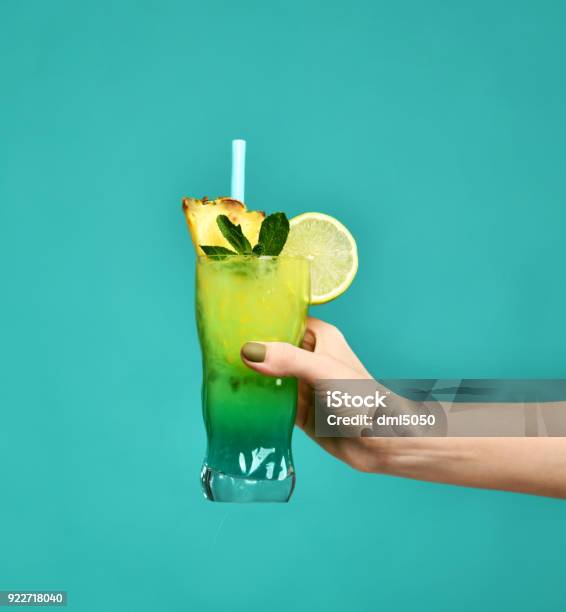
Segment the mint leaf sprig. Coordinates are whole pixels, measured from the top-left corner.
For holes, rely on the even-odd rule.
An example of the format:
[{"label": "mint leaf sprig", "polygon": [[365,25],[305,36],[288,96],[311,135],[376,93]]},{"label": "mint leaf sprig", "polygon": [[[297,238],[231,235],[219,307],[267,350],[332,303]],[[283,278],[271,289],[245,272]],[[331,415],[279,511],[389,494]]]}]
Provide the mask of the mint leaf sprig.
[{"label": "mint leaf sprig", "polygon": [[235,255],[236,253],[225,247],[219,246],[211,246],[201,245],[201,248],[207,256],[215,257],[219,257],[229,255]]},{"label": "mint leaf sprig", "polygon": [[231,222],[227,215],[218,215],[216,219],[217,224],[223,235],[235,251],[221,246],[213,246],[199,245],[207,256],[222,259],[229,255],[274,256],[280,254],[286,242],[289,232],[289,222],[284,212],[277,212],[268,216],[263,220],[258,237],[258,242],[252,249],[251,244],[243,233],[241,226]]},{"label": "mint leaf sprig", "polygon": [[256,255],[276,256],[280,254],[286,242],[289,232],[289,222],[285,214],[286,213],[278,212],[270,215],[263,220],[258,237],[258,242],[253,249],[253,253]]},{"label": "mint leaf sprig", "polygon": [[236,251],[238,253],[244,255],[249,255],[253,251],[250,243],[243,233],[241,225],[236,225],[232,223],[227,215],[218,215],[216,219],[217,224],[220,230],[226,239]]}]

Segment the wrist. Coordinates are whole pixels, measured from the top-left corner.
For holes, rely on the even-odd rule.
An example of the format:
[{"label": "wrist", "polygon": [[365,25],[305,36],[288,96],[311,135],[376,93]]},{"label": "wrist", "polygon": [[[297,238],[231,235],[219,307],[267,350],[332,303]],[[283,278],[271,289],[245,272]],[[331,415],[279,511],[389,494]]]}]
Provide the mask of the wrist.
[{"label": "wrist", "polygon": [[360,471],[427,480],[444,480],[456,471],[463,470],[477,463],[473,444],[462,444],[459,439],[435,438],[391,438],[360,438],[348,461],[351,466]]}]

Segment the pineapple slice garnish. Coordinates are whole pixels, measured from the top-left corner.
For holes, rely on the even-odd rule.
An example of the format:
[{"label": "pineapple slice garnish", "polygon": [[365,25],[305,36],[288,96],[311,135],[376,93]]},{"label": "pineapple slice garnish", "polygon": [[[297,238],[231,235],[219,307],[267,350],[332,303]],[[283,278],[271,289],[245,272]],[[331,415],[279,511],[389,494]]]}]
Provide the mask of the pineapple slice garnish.
[{"label": "pineapple slice garnish", "polygon": [[192,198],[183,198],[182,203],[191,237],[198,255],[205,255],[199,245],[214,246],[221,246],[232,249],[231,246],[222,234],[216,222],[216,217],[222,214],[227,215],[235,225],[241,225],[244,234],[253,246],[257,243],[260,229],[266,214],[262,211],[248,211],[244,203],[237,200],[225,197],[210,201],[206,197],[201,200]]}]

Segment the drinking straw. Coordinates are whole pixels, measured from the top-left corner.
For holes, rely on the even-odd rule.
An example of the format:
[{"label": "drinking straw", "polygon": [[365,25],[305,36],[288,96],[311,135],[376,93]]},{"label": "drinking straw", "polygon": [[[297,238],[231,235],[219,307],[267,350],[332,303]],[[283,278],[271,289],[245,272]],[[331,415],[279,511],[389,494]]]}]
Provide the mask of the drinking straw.
[{"label": "drinking straw", "polygon": [[245,174],[246,140],[237,139],[232,141],[232,165],[231,188],[231,198],[244,202]]}]

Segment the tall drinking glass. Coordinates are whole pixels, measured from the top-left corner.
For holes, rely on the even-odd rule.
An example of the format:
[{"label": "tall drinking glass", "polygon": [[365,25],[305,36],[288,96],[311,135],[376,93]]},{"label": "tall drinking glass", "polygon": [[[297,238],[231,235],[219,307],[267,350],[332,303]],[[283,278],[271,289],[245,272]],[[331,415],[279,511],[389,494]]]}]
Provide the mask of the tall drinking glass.
[{"label": "tall drinking glass", "polygon": [[239,255],[222,258],[199,257],[197,261],[196,288],[196,318],[203,358],[202,406],[208,445],[201,476],[204,495],[212,501],[245,502],[288,502],[293,490],[295,479],[291,448],[291,440],[296,411],[297,379],[268,377],[250,370],[241,362],[240,349],[248,341],[279,341],[299,345],[304,334],[310,291],[309,260],[290,257],[256,257]]}]

